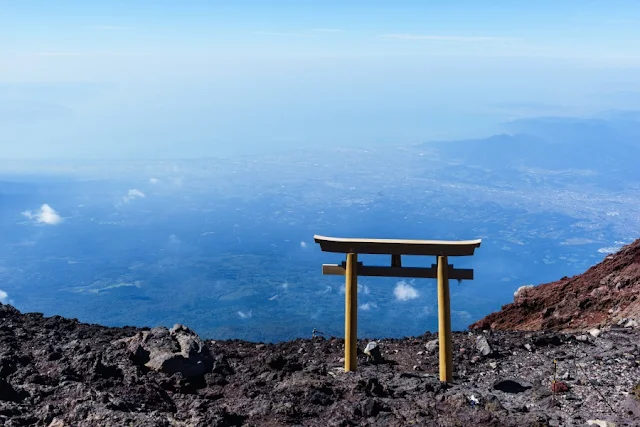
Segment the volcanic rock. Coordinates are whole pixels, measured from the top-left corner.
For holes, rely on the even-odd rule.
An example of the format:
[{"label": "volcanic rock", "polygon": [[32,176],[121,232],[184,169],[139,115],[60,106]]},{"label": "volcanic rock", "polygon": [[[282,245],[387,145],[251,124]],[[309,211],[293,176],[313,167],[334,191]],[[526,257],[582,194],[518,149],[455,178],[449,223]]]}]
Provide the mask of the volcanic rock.
[{"label": "volcanic rock", "polygon": [[195,332],[182,325],[176,324],[173,328],[157,327],[148,331],[140,332],[129,339],[128,348],[135,362],[148,368],[170,374],[179,373],[187,377],[201,376],[211,371],[213,364],[213,359],[208,348]]},{"label": "volcanic rock", "polygon": [[487,340],[484,336],[478,336],[476,340],[476,348],[483,356],[487,356],[491,354],[492,353],[492,349],[489,344]]},{"label": "volcanic rock", "polygon": [[426,343],[425,348],[428,352],[432,353],[436,352],[439,348],[439,340],[437,339],[433,339],[435,340],[431,340]]},{"label": "volcanic rock", "polygon": [[607,256],[603,261],[582,274],[570,278],[566,277],[554,282],[533,287],[522,287],[514,297],[514,302],[503,306],[501,310],[486,317],[471,325],[469,329],[496,330],[539,330],[584,331],[618,324],[630,328],[637,328],[640,317],[640,238],[615,254]]},{"label": "volcanic rock", "polygon": [[493,389],[505,392],[506,393],[521,393],[526,391],[532,388],[532,384],[527,381],[520,379],[508,379],[504,380],[500,380],[493,384]]},{"label": "volcanic rock", "polygon": [[374,363],[380,363],[383,361],[381,353],[377,343],[374,341],[368,343],[364,350],[364,353],[370,357]]}]

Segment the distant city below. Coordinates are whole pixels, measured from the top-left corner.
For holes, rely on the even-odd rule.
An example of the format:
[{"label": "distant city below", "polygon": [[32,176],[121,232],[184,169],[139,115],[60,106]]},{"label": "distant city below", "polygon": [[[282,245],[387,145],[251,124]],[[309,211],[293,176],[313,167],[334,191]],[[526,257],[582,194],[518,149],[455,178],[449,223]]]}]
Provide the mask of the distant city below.
[{"label": "distant city below", "polygon": [[[274,341],[310,336],[314,328],[328,335],[343,336],[344,278],[321,275],[321,264],[343,262],[339,254],[322,253],[313,241],[313,234],[352,237],[428,239],[484,239],[474,257],[451,259],[457,267],[475,269],[475,280],[452,284],[451,304],[454,329],[460,329],[512,300],[514,291],[522,285],[543,283],[579,273],[640,235],[640,177],[635,164],[640,155],[640,122],[636,114],[618,113],[591,119],[529,119],[510,123],[510,132],[484,139],[350,149],[298,150],[273,155],[219,159],[150,161],[0,162],[0,302],[13,304],[23,312],[35,311],[109,325],[188,325],[205,337]],[[359,334],[363,337],[396,337],[436,330],[437,320],[435,280],[359,279]],[[387,258],[362,256],[367,264],[388,264]],[[407,266],[436,261],[407,258]]]}]

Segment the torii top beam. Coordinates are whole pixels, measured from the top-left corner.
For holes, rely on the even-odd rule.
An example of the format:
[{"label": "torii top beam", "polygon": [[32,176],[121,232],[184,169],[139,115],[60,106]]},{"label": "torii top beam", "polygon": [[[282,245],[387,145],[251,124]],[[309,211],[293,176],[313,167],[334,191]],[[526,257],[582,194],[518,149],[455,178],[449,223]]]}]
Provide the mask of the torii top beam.
[{"label": "torii top beam", "polygon": [[321,250],[326,252],[343,253],[374,254],[405,255],[460,256],[470,256],[474,254],[475,248],[480,246],[482,240],[452,241],[430,240],[377,239],[338,238],[315,235],[314,239],[316,243],[320,244]]}]

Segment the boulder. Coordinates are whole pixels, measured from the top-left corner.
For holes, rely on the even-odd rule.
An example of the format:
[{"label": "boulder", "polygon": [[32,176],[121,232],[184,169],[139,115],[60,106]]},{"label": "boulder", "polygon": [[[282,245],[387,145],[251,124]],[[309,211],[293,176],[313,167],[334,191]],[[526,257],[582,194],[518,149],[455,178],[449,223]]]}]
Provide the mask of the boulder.
[{"label": "boulder", "polygon": [[128,348],[135,363],[151,369],[169,374],[180,373],[186,377],[192,377],[201,376],[211,371],[213,364],[213,359],[208,347],[194,332],[185,326],[177,324],[173,328],[157,327],[147,331],[141,332],[128,339]]}]

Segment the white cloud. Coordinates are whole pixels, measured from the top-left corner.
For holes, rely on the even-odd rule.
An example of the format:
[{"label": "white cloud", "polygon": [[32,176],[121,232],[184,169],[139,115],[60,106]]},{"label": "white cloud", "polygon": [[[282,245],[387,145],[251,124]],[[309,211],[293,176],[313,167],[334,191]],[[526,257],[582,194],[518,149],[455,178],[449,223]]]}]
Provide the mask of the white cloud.
[{"label": "white cloud", "polygon": [[377,304],[373,302],[367,302],[367,303],[360,305],[360,309],[366,311],[368,311],[373,308],[377,308]]},{"label": "white cloud", "polygon": [[181,241],[175,234],[171,234],[169,237],[169,239],[170,243],[175,244],[180,244],[181,242]]},{"label": "white cloud", "polygon": [[153,184],[157,184],[160,183],[160,180],[156,178],[153,177],[149,179],[149,183]]},{"label": "white cloud", "polygon": [[60,216],[52,207],[47,204],[43,204],[38,211],[28,211],[22,212],[22,215],[29,219],[34,220],[39,223],[50,225],[54,225],[58,224],[63,221]]},{"label": "white cloud", "polygon": [[137,189],[130,189],[127,194],[127,195],[123,197],[123,202],[128,203],[136,199],[141,198],[145,198],[146,196],[143,192]]},{"label": "white cloud", "polygon": [[536,286],[532,285],[523,285],[525,286],[520,286],[514,293],[514,298],[517,298],[525,295],[529,290],[534,288]]},{"label": "white cloud", "polygon": [[308,247],[308,245],[305,241],[301,241],[300,243],[300,247],[304,249]]},{"label": "white cloud", "polygon": [[286,288],[287,290],[289,286],[288,282],[286,282],[282,284],[281,287],[286,290]]},{"label": "white cloud", "polygon": [[247,319],[252,317],[252,312],[250,309],[248,312],[244,311],[238,311],[237,313],[241,319]]},{"label": "white cloud", "polygon": [[0,289],[0,303],[4,303],[3,304],[8,302],[8,294],[4,291]]},{"label": "white cloud", "polygon": [[[358,283],[358,294],[370,295],[370,290],[368,286]],[[343,294],[347,291],[345,289],[345,285],[344,282],[341,286],[340,293]]]},{"label": "white cloud", "polygon": [[498,37],[476,36],[453,36],[431,35],[409,34],[404,33],[402,34],[384,34],[379,37],[386,39],[401,40],[418,40],[433,41],[456,42],[482,42],[502,40]]},{"label": "white cloud", "polygon": [[472,316],[469,312],[465,311],[459,311],[453,310],[451,311],[452,317],[454,317],[463,320],[468,320],[472,318]]},{"label": "white cloud", "polygon": [[406,301],[418,298],[419,294],[417,290],[405,281],[401,281],[396,284],[396,286],[394,290],[394,294],[397,300],[402,301]]},{"label": "white cloud", "polygon": [[429,316],[433,315],[437,313],[437,310],[434,308],[430,306],[425,306],[422,311],[422,315]]}]

